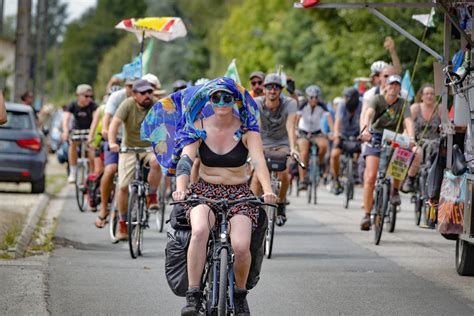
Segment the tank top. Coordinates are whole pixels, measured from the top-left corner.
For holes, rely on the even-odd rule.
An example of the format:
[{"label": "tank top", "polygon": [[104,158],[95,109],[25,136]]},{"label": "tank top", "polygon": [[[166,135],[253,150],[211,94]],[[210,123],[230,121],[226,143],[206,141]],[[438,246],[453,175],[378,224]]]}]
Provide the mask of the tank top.
[{"label": "tank top", "polygon": [[439,137],[439,125],[441,124],[441,120],[439,116],[436,112],[430,122],[425,120],[421,112],[421,105],[418,105],[417,115],[414,121],[415,126],[416,138],[418,141],[425,129],[425,127],[429,122],[429,125],[426,130],[425,134],[423,136],[424,139],[435,139]]},{"label": "tank top", "polygon": [[202,141],[199,147],[199,154],[201,161],[205,166],[212,167],[238,167],[243,166],[246,162],[248,154],[248,150],[243,143],[242,138],[228,153],[221,155],[217,154],[211,150],[205,142],[206,141]]}]

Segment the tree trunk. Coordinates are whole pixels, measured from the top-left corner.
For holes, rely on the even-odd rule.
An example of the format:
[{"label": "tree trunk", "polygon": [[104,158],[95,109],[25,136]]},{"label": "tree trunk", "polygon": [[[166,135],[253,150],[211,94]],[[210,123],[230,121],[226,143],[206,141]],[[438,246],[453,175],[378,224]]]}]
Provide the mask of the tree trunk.
[{"label": "tree trunk", "polygon": [[14,98],[14,102],[20,102],[22,94],[27,91],[30,71],[30,53],[29,40],[31,16],[31,0],[18,0],[17,26],[16,35],[15,67],[15,75]]}]

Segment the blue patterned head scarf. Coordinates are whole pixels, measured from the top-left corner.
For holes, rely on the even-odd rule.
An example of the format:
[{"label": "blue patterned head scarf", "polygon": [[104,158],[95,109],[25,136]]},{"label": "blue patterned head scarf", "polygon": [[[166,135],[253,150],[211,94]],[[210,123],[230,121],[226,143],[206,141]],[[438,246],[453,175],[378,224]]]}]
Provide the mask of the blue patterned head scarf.
[{"label": "blue patterned head scarf", "polygon": [[175,169],[183,148],[187,145],[200,139],[205,140],[206,132],[193,126],[196,120],[206,118],[214,114],[213,108],[209,101],[211,92],[220,89],[230,90],[235,98],[234,115],[240,119],[241,127],[234,133],[234,139],[239,140],[246,131],[259,131],[258,122],[259,117],[258,106],[245,88],[231,79],[225,77],[221,77],[204,84],[178,91],[160,100],[154,105],[145,118],[141,126],[141,139],[151,142],[157,159],[167,175],[175,175]]}]

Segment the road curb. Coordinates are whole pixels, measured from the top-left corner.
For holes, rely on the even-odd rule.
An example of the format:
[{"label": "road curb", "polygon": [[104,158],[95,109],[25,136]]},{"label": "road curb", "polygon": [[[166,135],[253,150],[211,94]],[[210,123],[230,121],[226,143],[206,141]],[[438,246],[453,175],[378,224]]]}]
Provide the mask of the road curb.
[{"label": "road curb", "polygon": [[38,201],[32,208],[28,215],[26,223],[17,241],[14,252],[14,259],[18,258],[23,257],[28,246],[31,240],[32,235],[41,217],[42,212],[48,204],[51,198],[49,194],[44,193],[39,196]]}]

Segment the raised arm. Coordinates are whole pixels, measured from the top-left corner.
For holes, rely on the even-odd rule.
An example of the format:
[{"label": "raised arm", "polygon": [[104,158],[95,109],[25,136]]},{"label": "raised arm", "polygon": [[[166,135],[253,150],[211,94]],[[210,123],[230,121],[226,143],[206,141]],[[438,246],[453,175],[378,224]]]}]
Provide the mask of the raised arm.
[{"label": "raised arm", "polygon": [[385,38],[384,46],[389,52],[391,56],[392,62],[392,64],[396,72],[396,73],[400,75],[402,71],[400,60],[396,50],[394,40],[389,36]]}]

